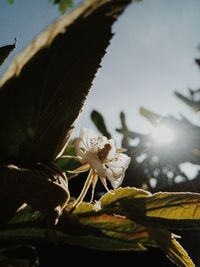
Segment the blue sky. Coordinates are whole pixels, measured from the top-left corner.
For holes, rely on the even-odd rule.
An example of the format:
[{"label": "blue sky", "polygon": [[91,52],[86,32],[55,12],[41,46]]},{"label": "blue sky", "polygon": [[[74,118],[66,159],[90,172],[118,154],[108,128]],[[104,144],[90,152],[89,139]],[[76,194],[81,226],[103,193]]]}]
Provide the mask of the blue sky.
[{"label": "blue sky", "polygon": [[[130,6],[115,25],[113,30],[116,34],[113,39],[102,62],[102,68],[99,70],[93,86],[77,125],[77,131],[82,127],[93,127],[89,118],[91,110],[96,109],[104,114],[110,130],[114,132],[115,127],[119,127],[119,113],[121,109],[126,113],[129,125],[132,130],[143,132],[148,132],[150,124],[143,118],[139,114],[139,108],[143,106],[155,112],[161,113],[163,115],[172,115],[179,116],[179,112],[199,124],[199,117],[195,115],[182,103],[174,97],[173,93],[174,89],[186,94],[188,87],[195,89],[200,88],[200,78],[199,71],[194,62],[194,58],[200,55],[197,47],[200,42],[199,32],[200,18],[200,0],[144,0],[143,3],[134,4]],[[14,5],[8,5],[5,0],[0,0],[0,46],[5,44],[12,43],[16,36],[18,40],[17,47],[4,67],[8,64],[12,57],[24,47],[42,30],[60,15],[56,6],[49,4],[47,0],[15,0]]]}]

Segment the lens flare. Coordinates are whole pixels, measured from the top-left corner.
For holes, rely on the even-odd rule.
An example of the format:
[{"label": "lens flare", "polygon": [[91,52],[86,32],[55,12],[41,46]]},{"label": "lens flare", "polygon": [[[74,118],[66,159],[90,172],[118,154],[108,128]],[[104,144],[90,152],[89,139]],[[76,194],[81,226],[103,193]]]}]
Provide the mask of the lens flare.
[{"label": "lens flare", "polygon": [[163,145],[172,143],[174,140],[175,134],[174,136],[174,131],[170,128],[166,126],[157,126],[153,127],[153,128],[151,132],[152,139],[153,139],[155,143],[161,144]]}]

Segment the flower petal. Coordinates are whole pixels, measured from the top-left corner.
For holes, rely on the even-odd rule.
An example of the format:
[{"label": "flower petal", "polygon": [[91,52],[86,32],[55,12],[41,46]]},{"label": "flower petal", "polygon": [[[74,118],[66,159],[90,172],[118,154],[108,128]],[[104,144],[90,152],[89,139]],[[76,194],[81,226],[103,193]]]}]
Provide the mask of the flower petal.
[{"label": "flower petal", "polygon": [[111,184],[114,189],[121,185],[122,182],[125,175],[125,170],[121,167],[117,167],[119,168],[107,168],[106,171],[106,176],[108,180],[109,180]]},{"label": "flower petal", "polygon": [[107,142],[108,139],[104,136],[101,137],[96,135],[94,131],[90,129],[84,128],[82,128],[80,132],[80,134],[79,138],[76,139],[76,151],[80,157],[81,156],[84,157],[84,153],[88,151],[95,153],[96,153],[101,149],[104,147]]},{"label": "flower petal", "polygon": [[75,148],[77,156],[81,158],[82,159],[83,158],[85,153],[83,149],[82,150],[81,142],[82,144],[82,140],[79,136],[79,138],[76,138],[75,143]]},{"label": "flower petal", "polygon": [[107,177],[111,184],[114,189],[118,188],[122,183],[125,175],[125,172],[122,172],[121,176],[120,176],[117,178],[111,177]]},{"label": "flower petal", "polygon": [[110,161],[106,163],[106,166],[110,168],[118,168],[122,167],[125,171],[127,169],[130,163],[131,159],[131,158],[127,156],[128,155],[122,153],[118,153],[113,160]]},{"label": "flower petal", "polygon": [[105,164],[106,168],[106,176],[111,183],[114,189],[118,187],[122,184],[125,174],[126,169],[127,169],[130,162],[131,158],[124,154],[120,153],[111,161]]},{"label": "flower petal", "polygon": [[82,139],[82,142],[80,142],[80,147],[85,150],[87,151],[91,151],[92,153],[93,149],[93,145],[94,147],[93,143],[95,143],[95,140],[99,138],[98,137],[93,130],[85,128],[82,128],[80,133],[80,137],[78,137]]},{"label": "flower petal", "polygon": [[116,148],[115,141],[113,139],[109,139],[107,142],[107,144],[110,144],[111,145],[111,149],[108,154],[107,156],[107,160],[109,161],[113,160],[114,156],[115,157],[117,149]]}]

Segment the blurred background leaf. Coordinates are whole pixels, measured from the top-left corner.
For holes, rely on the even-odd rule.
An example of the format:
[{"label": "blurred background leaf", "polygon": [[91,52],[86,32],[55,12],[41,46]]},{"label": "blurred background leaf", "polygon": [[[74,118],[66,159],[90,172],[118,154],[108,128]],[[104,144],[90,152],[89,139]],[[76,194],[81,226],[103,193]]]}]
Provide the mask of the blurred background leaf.
[{"label": "blurred background leaf", "polygon": [[16,40],[15,38],[15,43],[10,45],[7,45],[0,47],[0,66],[1,66],[12,51],[14,49],[16,45]]},{"label": "blurred background leaf", "polygon": [[[140,114],[150,122],[152,126],[152,131],[147,134],[143,134],[136,131],[130,130],[131,125],[128,125],[126,121],[126,114],[123,112],[120,113],[121,127],[115,130],[122,135],[121,146],[127,149],[127,153],[132,159],[126,174],[123,184],[123,186],[128,186],[128,185],[146,189],[152,192],[163,191],[183,191],[200,192],[200,179],[199,171],[191,178],[183,168],[183,164],[189,163],[191,168],[197,168],[200,164],[200,126],[192,123],[182,115],[180,119],[178,119],[172,116],[163,116],[148,109],[141,106]],[[188,105],[193,111],[198,112],[200,109],[200,89],[195,90],[189,89],[189,96],[187,97],[177,92],[175,94],[184,104]],[[96,122],[94,123],[98,130],[100,129]],[[100,113],[101,121],[103,121],[103,115]],[[198,64],[198,60],[194,61]]]},{"label": "blurred background leaf", "polygon": [[94,110],[93,110],[91,114],[91,119],[92,121],[95,125],[100,133],[105,136],[109,139],[111,138],[111,135],[108,131],[103,117],[98,111]]},{"label": "blurred background leaf", "polygon": [[59,11],[62,13],[64,13],[68,8],[72,6],[74,1],[72,0],[49,0],[51,3],[56,4],[59,6]]}]

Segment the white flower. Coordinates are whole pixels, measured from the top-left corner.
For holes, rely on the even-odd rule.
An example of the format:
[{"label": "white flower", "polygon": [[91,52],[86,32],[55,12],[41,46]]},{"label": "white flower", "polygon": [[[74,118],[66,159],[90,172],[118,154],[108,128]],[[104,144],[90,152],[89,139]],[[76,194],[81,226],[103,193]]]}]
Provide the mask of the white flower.
[{"label": "white flower", "polygon": [[98,177],[100,178],[103,184],[107,190],[106,179],[108,179],[114,189],[120,186],[124,178],[126,169],[127,169],[130,162],[131,158],[126,155],[122,153],[122,149],[117,149],[115,143],[114,139],[108,139],[104,136],[97,136],[93,130],[89,129],[83,128],[80,133],[79,139],[78,137],[75,142],[75,147],[78,159],[83,165],[79,168],[73,171],[73,173],[78,173],[90,170],[87,180],[82,191],[84,190],[84,194],[81,193],[79,197],[81,200],[82,201],[91,183],[93,186],[92,197],[93,199],[94,190]]},{"label": "white flower", "polygon": [[100,137],[95,134],[93,130],[83,128],[80,133],[80,137],[76,139],[76,145],[75,143],[76,151],[77,155],[82,163],[88,163],[91,167],[97,174],[100,178],[108,178],[114,189],[120,186],[122,182],[125,175],[125,172],[130,162],[130,157],[120,152],[120,150],[116,148],[115,143],[113,139],[108,139],[104,136],[100,136]]}]

